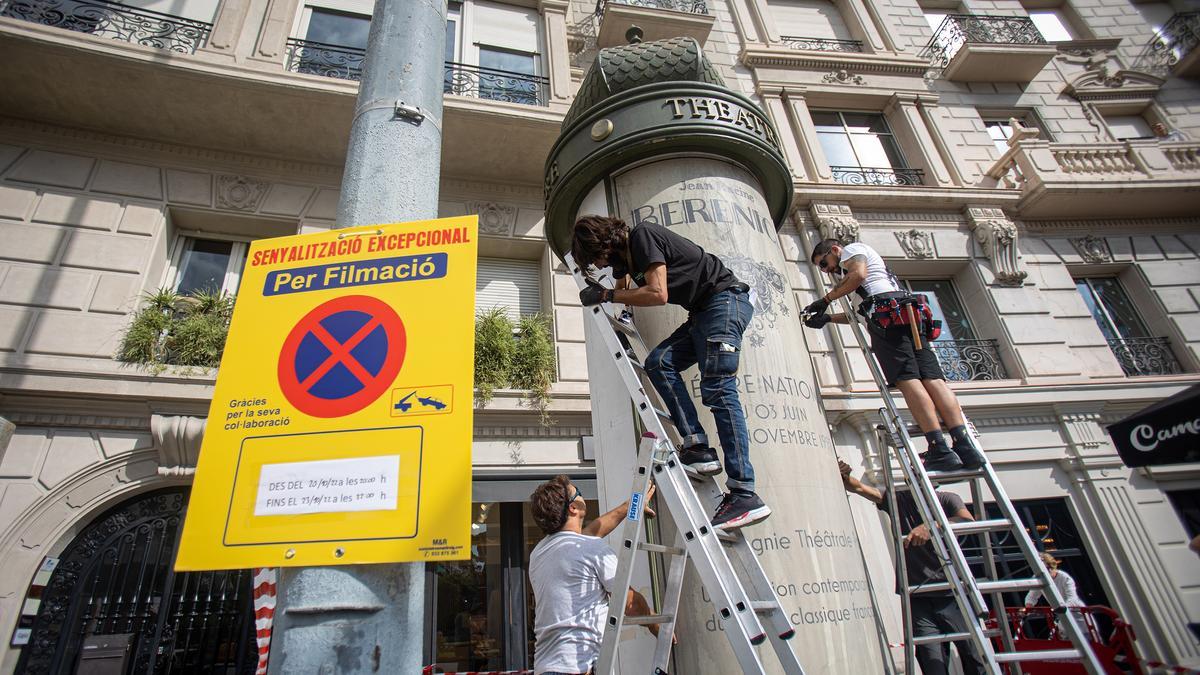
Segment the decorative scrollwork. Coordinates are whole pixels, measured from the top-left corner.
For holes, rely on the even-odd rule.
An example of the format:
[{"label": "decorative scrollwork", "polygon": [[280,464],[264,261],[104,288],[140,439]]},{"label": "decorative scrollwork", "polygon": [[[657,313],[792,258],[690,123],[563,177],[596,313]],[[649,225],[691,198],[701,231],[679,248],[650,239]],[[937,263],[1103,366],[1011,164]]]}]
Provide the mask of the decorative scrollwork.
[{"label": "decorative scrollwork", "polygon": [[1183,372],[1170,346],[1169,340],[1164,337],[1137,337],[1137,338],[1108,339],[1109,347],[1117,358],[1126,376],[1167,375],[1179,374]]},{"label": "decorative scrollwork", "polygon": [[1200,43],[1200,10],[1175,14],[1158,32],[1145,47],[1137,59],[1134,67],[1139,70],[1156,74],[1166,74],[1186,55]]},{"label": "decorative scrollwork", "polygon": [[1000,359],[996,340],[991,339],[983,340],[956,340],[935,341],[929,343],[948,381],[966,381],[1007,379],[1007,373]]},{"label": "decorative scrollwork", "polygon": [[0,16],[13,18],[39,24],[108,38],[179,53],[192,54],[206,43],[213,24],[102,0],[8,0],[0,3]]},{"label": "decorative scrollwork", "polygon": [[931,68],[939,69],[946,67],[965,43],[1024,45],[1039,45],[1047,43],[1029,17],[1022,17],[952,14],[946,16],[920,55],[929,59]]},{"label": "decorative scrollwork", "polygon": [[454,62],[446,62],[445,66],[444,93],[466,96],[495,101],[541,106],[547,105],[548,78]]},{"label": "decorative scrollwork", "polygon": [[357,81],[361,80],[365,50],[293,38],[286,41],[287,69],[292,72]]},{"label": "decorative scrollwork", "polygon": [[918,169],[886,167],[882,168],[843,166],[831,166],[834,180],[840,183],[856,185],[905,186],[920,186],[924,184],[922,171]]},{"label": "decorative scrollwork", "polygon": [[863,42],[858,40],[843,40],[796,36],[780,36],[781,42],[789,48],[799,50],[859,53],[863,52]]},{"label": "decorative scrollwork", "polygon": [[822,81],[826,83],[841,84],[852,84],[862,86],[868,84],[862,76],[851,73],[843,68],[823,75]]},{"label": "decorative scrollwork", "polygon": [[598,0],[595,12],[597,16],[602,16],[606,5],[611,2],[613,3],[655,9],[661,9],[695,14],[708,15],[706,0]]}]

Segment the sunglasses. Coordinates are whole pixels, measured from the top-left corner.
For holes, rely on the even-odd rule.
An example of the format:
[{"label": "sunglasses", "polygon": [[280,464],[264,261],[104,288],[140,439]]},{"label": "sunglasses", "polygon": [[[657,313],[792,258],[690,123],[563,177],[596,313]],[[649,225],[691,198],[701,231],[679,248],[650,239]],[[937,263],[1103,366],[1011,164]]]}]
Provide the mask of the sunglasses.
[{"label": "sunglasses", "polygon": [[574,503],[578,499],[580,495],[578,489],[572,486],[574,493],[564,504],[562,511],[562,516],[564,520],[568,517],[568,513],[570,505]]}]

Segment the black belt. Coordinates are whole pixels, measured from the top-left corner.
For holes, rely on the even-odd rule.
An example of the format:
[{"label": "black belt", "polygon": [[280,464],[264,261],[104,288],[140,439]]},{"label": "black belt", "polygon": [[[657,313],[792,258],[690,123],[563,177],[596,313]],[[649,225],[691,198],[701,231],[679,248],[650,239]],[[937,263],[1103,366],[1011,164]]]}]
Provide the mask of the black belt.
[{"label": "black belt", "polygon": [[725,290],[731,290],[742,293],[748,293],[750,290],[750,286],[743,282],[737,282]]}]

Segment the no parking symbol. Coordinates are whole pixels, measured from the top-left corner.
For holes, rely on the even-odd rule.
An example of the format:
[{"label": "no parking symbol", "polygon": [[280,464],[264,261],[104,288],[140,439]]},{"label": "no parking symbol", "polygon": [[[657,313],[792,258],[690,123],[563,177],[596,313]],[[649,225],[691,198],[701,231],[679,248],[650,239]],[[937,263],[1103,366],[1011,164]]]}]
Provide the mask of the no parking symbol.
[{"label": "no parking symbol", "polygon": [[345,416],[363,409],[388,390],[402,366],[406,350],[406,335],[403,321],[387,304],[373,297],[357,295],[336,298],[317,306],[300,320],[285,339],[278,362],[278,376],[281,389],[288,401],[300,411],[314,417],[328,418]]}]

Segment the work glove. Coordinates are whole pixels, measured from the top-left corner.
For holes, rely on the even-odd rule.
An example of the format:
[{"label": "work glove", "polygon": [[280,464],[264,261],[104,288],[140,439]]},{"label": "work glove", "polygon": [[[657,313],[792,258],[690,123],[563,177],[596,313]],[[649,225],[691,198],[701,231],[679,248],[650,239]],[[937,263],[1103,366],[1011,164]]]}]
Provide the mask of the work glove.
[{"label": "work glove", "polygon": [[825,313],[831,303],[823,297],[821,297],[807,306],[803,311],[804,314],[811,314],[820,315]]},{"label": "work glove", "polygon": [[810,328],[821,329],[831,321],[831,316],[825,313],[821,313],[810,317],[804,321],[804,325]]},{"label": "work glove", "polygon": [[589,281],[588,286],[580,291],[579,295],[581,303],[585,306],[589,306],[612,301],[612,290],[605,288],[594,282]]}]

